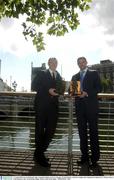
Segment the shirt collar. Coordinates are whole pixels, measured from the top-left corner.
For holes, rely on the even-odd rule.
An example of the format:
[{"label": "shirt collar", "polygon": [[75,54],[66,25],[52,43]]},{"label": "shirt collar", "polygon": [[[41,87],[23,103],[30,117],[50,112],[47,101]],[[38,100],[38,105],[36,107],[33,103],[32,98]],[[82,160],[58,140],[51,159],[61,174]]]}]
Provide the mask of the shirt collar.
[{"label": "shirt collar", "polygon": [[49,69],[50,74],[52,75],[52,73],[54,73],[56,77],[56,71],[51,71],[53,70]]},{"label": "shirt collar", "polygon": [[80,70],[80,74],[81,72],[86,73],[88,69],[87,66],[84,70]]},{"label": "shirt collar", "polygon": [[49,70],[49,71],[52,75],[53,71],[50,69]]}]

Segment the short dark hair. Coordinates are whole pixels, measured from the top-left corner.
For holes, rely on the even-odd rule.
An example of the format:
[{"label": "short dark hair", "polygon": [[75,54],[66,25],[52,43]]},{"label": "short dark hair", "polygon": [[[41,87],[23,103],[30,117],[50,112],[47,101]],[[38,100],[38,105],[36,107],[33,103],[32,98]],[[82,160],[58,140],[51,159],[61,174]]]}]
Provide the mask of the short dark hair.
[{"label": "short dark hair", "polygon": [[77,62],[78,64],[81,59],[82,59],[86,61],[87,62],[86,58],[83,56],[81,58],[80,56],[77,60]]},{"label": "short dark hair", "polygon": [[50,61],[56,61],[57,63],[57,59],[54,57],[52,57],[48,59],[48,65]]}]

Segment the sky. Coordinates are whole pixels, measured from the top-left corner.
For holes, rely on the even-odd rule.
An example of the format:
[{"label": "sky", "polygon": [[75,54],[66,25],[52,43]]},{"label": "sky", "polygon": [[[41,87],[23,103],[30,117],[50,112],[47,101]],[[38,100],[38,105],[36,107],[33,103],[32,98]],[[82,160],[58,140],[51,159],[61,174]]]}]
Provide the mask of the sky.
[{"label": "sky", "polygon": [[76,61],[78,57],[83,56],[87,57],[88,65],[97,64],[102,60],[109,59],[114,61],[114,0],[95,0],[89,5],[91,6],[90,10],[84,12],[79,14],[79,18],[80,24],[75,31],[71,31],[62,37],[46,36],[44,40],[46,44],[45,51],[37,52],[31,41],[26,41],[22,33],[22,28],[21,24],[22,22],[22,18],[18,20],[16,19],[3,19],[0,23],[0,57],[1,61],[0,76],[10,87],[15,80],[17,84],[17,91],[27,90],[29,93],[31,84],[31,64],[33,61],[33,67],[41,67],[42,63],[46,63],[46,67],[48,68],[47,64],[49,57],[56,57],[58,61],[58,67],[57,69],[65,80],[70,81],[73,74],[77,73],[79,70]]}]

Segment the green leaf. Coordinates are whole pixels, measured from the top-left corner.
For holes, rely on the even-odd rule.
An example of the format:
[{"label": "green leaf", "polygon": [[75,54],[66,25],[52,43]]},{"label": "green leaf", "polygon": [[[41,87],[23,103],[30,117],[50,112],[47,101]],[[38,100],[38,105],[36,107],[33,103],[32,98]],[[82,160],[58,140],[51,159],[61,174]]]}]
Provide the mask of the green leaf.
[{"label": "green leaf", "polygon": [[0,19],[5,18],[3,17],[19,18],[20,15],[26,15],[26,19],[24,23],[22,25],[24,30],[23,31],[23,36],[24,34],[26,41],[30,36],[31,38],[33,43],[38,51],[46,49],[44,48],[45,44],[44,41],[43,34],[39,34],[42,32],[38,32],[39,27],[45,25],[47,26],[47,34],[52,35],[58,36],[62,36],[66,33],[67,33],[69,28],[72,30],[76,30],[79,25],[79,21],[78,16],[77,9],[80,9],[82,11],[88,10],[90,7],[90,2],[91,4],[92,0],[41,0],[24,0],[26,1],[18,0],[0,0]]}]

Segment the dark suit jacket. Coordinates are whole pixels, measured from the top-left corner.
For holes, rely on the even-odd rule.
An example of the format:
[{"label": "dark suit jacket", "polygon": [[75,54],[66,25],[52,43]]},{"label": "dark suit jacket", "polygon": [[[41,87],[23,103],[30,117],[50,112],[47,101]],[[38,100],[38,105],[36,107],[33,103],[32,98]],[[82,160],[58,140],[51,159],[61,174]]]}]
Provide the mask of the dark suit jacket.
[{"label": "dark suit jacket", "polygon": [[[101,92],[101,83],[100,78],[97,72],[98,71],[92,70],[90,70],[88,69],[85,75],[83,82],[83,91],[87,92],[88,93],[88,97],[83,98],[84,104],[85,102],[88,113],[94,113],[98,112],[98,102],[97,93]],[[77,82],[75,81],[80,81],[80,73],[75,74],[72,78],[72,81]],[[76,98],[76,105],[78,106],[79,101],[83,100],[81,98],[78,98],[78,101]]]},{"label": "dark suit jacket", "polygon": [[52,96],[49,94],[49,89],[51,88],[55,88],[56,90],[56,82],[58,81],[62,81],[62,79],[59,73],[56,70],[57,74],[55,82],[54,80],[53,80],[51,75],[49,71],[50,70],[45,70],[47,71],[40,71],[34,79],[32,83],[33,83],[34,90],[38,92],[37,93],[35,99],[35,105],[37,106],[44,107],[50,104],[50,103],[57,104],[58,102],[58,97]]}]

